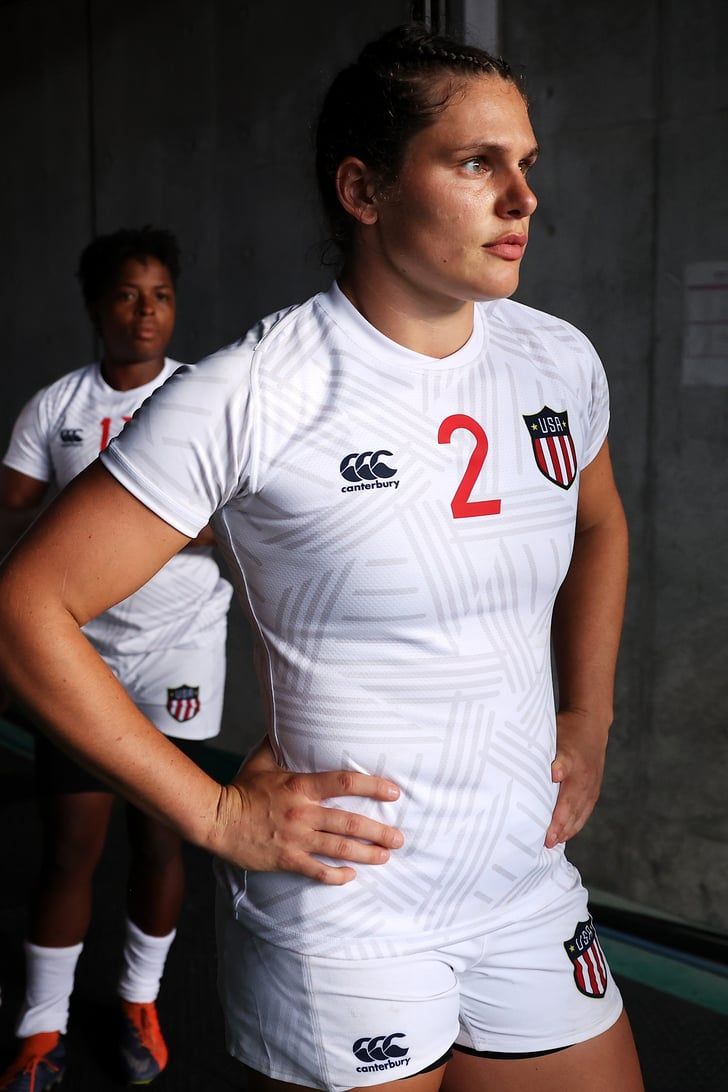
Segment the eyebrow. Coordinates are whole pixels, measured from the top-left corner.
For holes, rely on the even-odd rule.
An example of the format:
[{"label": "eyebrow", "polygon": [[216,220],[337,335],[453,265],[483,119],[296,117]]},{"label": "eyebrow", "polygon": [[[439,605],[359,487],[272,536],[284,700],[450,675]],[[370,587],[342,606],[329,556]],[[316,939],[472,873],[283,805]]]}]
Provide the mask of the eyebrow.
[{"label": "eyebrow", "polygon": [[[128,282],[120,282],[117,286],[117,288],[139,288],[139,283],[130,281]],[[155,290],[162,288],[167,289],[171,287],[171,281],[165,281],[152,286]]]},{"label": "eyebrow", "polygon": [[[453,149],[456,154],[461,154],[481,152],[486,151],[491,153],[506,154],[513,150],[504,145],[482,141],[476,141],[471,144]],[[539,146],[535,145],[530,151],[520,158],[525,159],[532,159],[537,158],[540,152]]]}]

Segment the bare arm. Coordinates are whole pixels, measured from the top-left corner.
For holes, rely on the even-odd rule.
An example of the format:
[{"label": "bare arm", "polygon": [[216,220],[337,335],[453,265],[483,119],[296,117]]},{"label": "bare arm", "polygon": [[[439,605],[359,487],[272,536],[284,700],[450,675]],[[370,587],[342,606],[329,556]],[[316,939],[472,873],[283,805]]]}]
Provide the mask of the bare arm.
[{"label": "bare arm", "polygon": [[575,545],[570,569],[559,593],[554,614],[553,635],[559,687],[559,712],[557,718],[557,753],[551,769],[553,780],[560,783],[559,797],[546,839],[547,847],[569,839],[583,827],[595,805],[601,786],[608,732],[613,716],[613,697],[615,670],[623,617],[628,558],[628,542],[626,521],[613,476],[607,442],[581,476]]},{"label": "bare arm", "polygon": [[388,849],[402,842],[399,833],[368,819],[319,805],[321,798],[352,794],[391,800],[397,797],[397,788],[385,780],[349,772],[301,775],[277,769],[244,771],[228,786],[221,786],[190,761],[145,718],[80,631],[81,626],[146,583],[189,539],[156,516],[117,482],[98,462],[79,475],[34,525],[0,570],[0,670],[11,688],[45,726],[55,741],[144,811],[166,821],[184,837],[246,867],[263,870],[291,869],[329,883],[342,883],[353,877],[353,869],[323,866],[311,853],[374,863],[388,859]]}]

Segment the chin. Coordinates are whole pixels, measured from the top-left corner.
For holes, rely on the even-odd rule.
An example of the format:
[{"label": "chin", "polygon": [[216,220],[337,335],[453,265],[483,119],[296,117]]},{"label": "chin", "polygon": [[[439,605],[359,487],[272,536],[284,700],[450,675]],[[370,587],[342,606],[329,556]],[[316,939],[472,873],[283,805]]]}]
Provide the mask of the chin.
[{"label": "chin", "polygon": [[466,298],[473,302],[491,302],[511,297],[517,289],[518,283],[507,286],[489,286],[486,288],[473,289]]},{"label": "chin", "polygon": [[480,284],[477,288],[477,294],[473,295],[473,301],[480,302],[492,301],[500,299],[507,299],[515,293],[519,284],[519,275],[497,279],[492,279],[486,284]]}]

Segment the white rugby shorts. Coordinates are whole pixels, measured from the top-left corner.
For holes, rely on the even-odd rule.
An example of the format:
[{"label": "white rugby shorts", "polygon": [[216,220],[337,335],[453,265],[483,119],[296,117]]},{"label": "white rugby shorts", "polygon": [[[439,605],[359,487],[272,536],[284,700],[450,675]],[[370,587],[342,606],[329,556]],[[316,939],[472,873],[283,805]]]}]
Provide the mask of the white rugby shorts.
[{"label": "white rugby shorts", "polygon": [[204,740],[219,734],[223,704],[226,667],[225,631],[223,627],[222,635],[200,648],[181,648],[122,655],[103,655],[105,660],[139,709],[166,735],[186,740]]},{"label": "white rugby shorts", "polygon": [[471,939],[431,951],[396,958],[355,960],[305,955],[259,940],[235,919],[224,890],[218,890],[219,987],[227,1024],[228,1049],[235,1057],[254,1070],[283,1081],[338,1092],[362,1086],[373,1086],[420,1073],[457,1046],[476,1051],[520,1054],[554,1050],[593,1038],[613,1026],[622,1011],[622,1000],[607,965],[587,908],[587,892],[579,884],[521,922],[512,920],[518,909],[509,907],[509,919]]}]

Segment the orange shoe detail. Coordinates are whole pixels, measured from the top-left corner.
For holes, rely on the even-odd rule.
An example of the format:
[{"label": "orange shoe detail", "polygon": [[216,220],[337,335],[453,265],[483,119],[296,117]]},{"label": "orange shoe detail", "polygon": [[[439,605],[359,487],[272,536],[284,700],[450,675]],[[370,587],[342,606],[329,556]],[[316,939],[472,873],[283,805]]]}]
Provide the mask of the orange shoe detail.
[{"label": "orange shoe detail", "polygon": [[21,1039],[18,1053],[13,1061],[0,1078],[0,1092],[41,1092],[56,1085],[62,1080],[65,1070],[65,1050],[60,1031],[40,1033]]},{"label": "orange shoe detail", "polygon": [[128,1084],[147,1084],[166,1067],[168,1060],[168,1049],[160,1028],[155,1002],[143,1003],[130,1002],[122,1000],[121,1004],[124,1027],[122,1034],[122,1060]]}]

